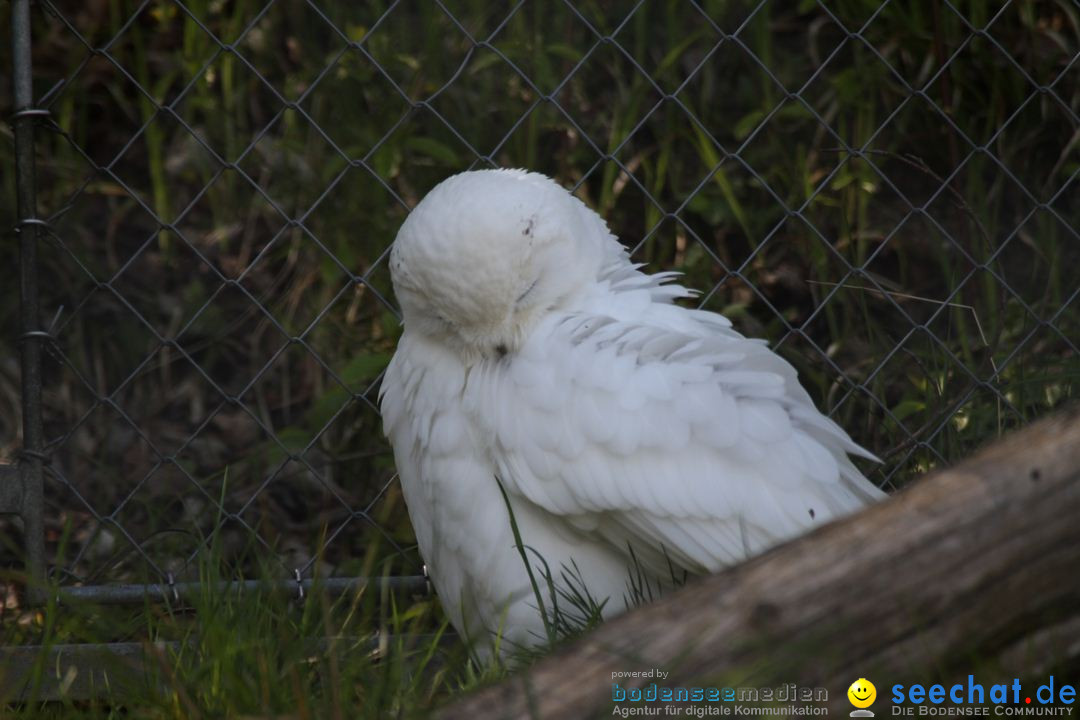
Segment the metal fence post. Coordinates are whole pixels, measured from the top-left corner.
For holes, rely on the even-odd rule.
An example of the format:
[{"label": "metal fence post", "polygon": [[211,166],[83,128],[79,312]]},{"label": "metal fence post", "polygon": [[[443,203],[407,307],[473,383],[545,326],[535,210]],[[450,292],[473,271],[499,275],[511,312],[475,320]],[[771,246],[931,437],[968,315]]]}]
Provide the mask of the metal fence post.
[{"label": "metal fence post", "polygon": [[23,485],[19,513],[23,521],[27,576],[27,601],[39,603],[44,595],[43,485],[44,455],[44,439],[41,410],[42,367],[41,363],[43,342],[49,335],[39,327],[37,242],[41,234],[38,229],[44,224],[36,215],[34,132],[36,117],[48,113],[33,106],[30,12],[30,0],[12,0],[13,112],[18,218],[15,229],[19,237],[20,256],[21,346],[23,445],[17,477]]}]

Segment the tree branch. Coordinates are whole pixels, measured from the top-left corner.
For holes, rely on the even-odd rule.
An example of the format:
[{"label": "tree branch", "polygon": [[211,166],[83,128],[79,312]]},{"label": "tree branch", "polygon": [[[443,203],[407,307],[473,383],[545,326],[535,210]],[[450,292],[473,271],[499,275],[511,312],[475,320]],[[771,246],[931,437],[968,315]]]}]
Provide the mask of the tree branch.
[{"label": "tree branch", "polygon": [[[1080,412],[1075,408],[1012,434],[954,468],[936,472],[884,502],[711,577],[701,579],[651,605],[627,613],[500,684],[477,691],[437,712],[440,719],[523,717],[562,718],[612,714],[612,682],[624,688],[646,686],[655,679],[612,679],[612,672],[659,669],[669,673],[664,686],[766,687],[788,683],[828,689],[831,711],[847,713],[846,687],[861,677],[903,684],[964,679],[983,668],[987,683],[1080,669]],[[880,704],[889,694],[879,685]]]}]

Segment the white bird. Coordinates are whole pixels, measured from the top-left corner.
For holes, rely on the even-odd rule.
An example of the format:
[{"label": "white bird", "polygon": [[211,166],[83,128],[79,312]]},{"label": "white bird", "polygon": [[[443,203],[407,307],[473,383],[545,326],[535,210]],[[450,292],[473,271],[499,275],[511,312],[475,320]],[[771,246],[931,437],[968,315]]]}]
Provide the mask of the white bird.
[{"label": "white bird", "polygon": [[676,273],[643,274],[598,215],[548,177],[516,169],[463,172],[440,183],[415,207],[398,232],[390,258],[393,285],[403,313],[404,331],[381,387],[381,409],[421,554],[454,628],[486,654],[495,635],[505,647],[539,644],[548,638],[530,577],[512,530],[508,501],[536,579],[544,587],[542,560],[562,591],[575,575],[609,616],[624,610],[631,598],[630,573],[643,570],[659,583],[682,571],[692,575],[713,572],[884,496],[852,463],[847,454],[874,458],[814,406],[792,366],[758,340],[742,337],[722,315],[673,304],[693,293],[670,282]]}]

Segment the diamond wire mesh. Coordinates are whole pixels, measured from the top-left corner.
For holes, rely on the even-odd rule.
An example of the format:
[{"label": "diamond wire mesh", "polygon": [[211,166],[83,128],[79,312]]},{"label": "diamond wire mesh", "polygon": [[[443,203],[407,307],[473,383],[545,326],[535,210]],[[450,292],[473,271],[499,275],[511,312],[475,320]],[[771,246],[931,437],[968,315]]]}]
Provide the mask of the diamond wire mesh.
[{"label": "diamond wire mesh", "polygon": [[[140,3],[39,3],[34,19],[36,79],[50,115],[38,131],[40,213],[50,224],[42,249],[43,305],[52,318],[44,397],[49,462],[46,526],[53,570],[65,584],[190,578],[209,537],[217,537],[229,561],[248,571],[269,555],[284,575],[358,575],[383,556],[403,575],[419,566],[377,414],[375,392],[399,329],[385,261],[394,230],[410,207],[441,178],[475,166],[523,166],[557,176],[605,216],[639,262],[684,272],[704,308],[726,312],[745,333],[768,338],[794,365],[818,402],[886,462],[866,470],[881,485],[896,486],[1069,399],[1077,369],[1080,214],[1077,209],[1080,4],[947,2],[916,10],[893,2],[513,3],[361,3],[146,0]],[[6,369],[4,394],[17,397],[12,368]]]}]

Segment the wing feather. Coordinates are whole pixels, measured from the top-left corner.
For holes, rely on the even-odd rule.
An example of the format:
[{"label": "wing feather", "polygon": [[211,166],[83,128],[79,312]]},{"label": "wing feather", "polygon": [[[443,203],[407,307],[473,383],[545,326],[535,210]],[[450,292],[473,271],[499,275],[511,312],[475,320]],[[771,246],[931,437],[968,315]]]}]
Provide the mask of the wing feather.
[{"label": "wing feather", "polygon": [[709,314],[708,322],[676,323],[678,330],[631,319],[578,314],[546,319],[514,357],[490,363],[465,384],[465,394],[479,419],[496,418],[491,428],[493,461],[509,491],[578,526],[591,528],[629,559],[630,547],[653,573],[665,574],[668,561],[693,572],[711,571],[862,505],[880,495],[847,458],[847,452],[872,457],[812,406],[792,367],[758,341],[746,339]]}]

